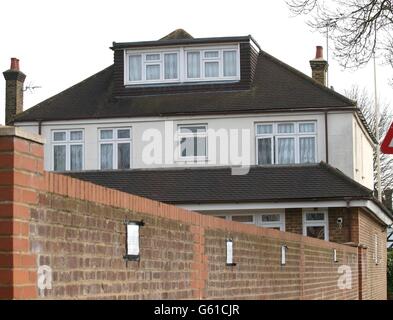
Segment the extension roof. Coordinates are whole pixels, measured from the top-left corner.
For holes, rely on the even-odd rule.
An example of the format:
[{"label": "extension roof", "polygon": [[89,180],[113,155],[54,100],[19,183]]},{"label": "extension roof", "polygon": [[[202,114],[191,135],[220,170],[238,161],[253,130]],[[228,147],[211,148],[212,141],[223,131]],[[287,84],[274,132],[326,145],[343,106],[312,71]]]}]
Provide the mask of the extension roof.
[{"label": "extension roof", "polygon": [[99,171],[67,172],[63,173],[69,176],[113,189],[167,203],[178,204],[234,203],[247,202],[275,202],[329,200],[372,200],[376,203],[390,216],[390,212],[375,199],[371,190],[356,182],[348,177],[340,171],[323,162],[318,164],[294,165],[252,166],[248,174],[242,175],[232,175],[231,167],[208,167],[186,168],[152,169],[142,169]]}]

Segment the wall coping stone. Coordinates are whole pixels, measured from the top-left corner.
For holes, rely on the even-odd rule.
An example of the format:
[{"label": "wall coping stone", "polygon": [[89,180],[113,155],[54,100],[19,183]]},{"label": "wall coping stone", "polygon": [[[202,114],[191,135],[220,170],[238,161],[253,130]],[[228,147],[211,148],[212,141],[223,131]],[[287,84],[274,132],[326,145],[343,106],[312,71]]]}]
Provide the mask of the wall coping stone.
[{"label": "wall coping stone", "polygon": [[22,138],[28,140],[39,143],[40,144],[44,144],[45,142],[45,138],[41,135],[35,134],[14,126],[0,126],[0,137],[7,137],[9,136]]}]

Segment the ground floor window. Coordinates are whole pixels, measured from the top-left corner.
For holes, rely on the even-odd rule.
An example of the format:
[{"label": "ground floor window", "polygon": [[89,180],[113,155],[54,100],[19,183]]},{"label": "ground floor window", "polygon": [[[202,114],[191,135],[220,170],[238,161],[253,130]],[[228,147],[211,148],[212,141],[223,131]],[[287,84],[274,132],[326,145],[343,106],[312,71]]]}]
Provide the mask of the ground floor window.
[{"label": "ground floor window", "polygon": [[259,220],[259,225],[263,227],[274,229],[282,231],[285,231],[285,213],[264,213],[260,215]]},{"label": "ground floor window", "polygon": [[327,210],[309,210],[303,209],[303,235],[319,239],[325,240],[329,240],[328,221],[328,215]]},{"label": "ground floor window", "polygon": [[233,221],[249,224],[254,224],[262,227],[274,229],[282,231],[285,231],[285,212],[265,212],[263,213],[254,213],[250,214],[246,213],[242,214],[238,213],[234,214],[229,214],[217,215],[217,217]]}]

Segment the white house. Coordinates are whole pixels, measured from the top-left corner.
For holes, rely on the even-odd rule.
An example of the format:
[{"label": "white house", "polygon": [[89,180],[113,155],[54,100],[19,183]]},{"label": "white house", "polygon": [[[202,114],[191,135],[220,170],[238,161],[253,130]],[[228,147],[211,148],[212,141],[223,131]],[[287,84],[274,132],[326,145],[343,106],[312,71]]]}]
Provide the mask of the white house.
[{"label": "white house", "polygon": [[373,151],[377,144],[355,102],[324,86],[328,64],[323,58],[321,47],[317,47],[316,57],[311,60],[312,78],[298,71],[263,51],[251,36],[208,38],[194,38],[183,30],[176,30],[160,40],[125,43],[113,43],[114,64],[83,81],[23,112],[23,74],[19,69],[18,61],[14,59],[10,70],[3,73],[7,82],[6,122],[46,137],[45,152],[45,169],[57,171],[107,186],[225,218],[342,242],[355,241],[348,233],[351,212],[361,212],[375,220],[375,226],[386,226],[392,223],[391,212],[373,197]]}]

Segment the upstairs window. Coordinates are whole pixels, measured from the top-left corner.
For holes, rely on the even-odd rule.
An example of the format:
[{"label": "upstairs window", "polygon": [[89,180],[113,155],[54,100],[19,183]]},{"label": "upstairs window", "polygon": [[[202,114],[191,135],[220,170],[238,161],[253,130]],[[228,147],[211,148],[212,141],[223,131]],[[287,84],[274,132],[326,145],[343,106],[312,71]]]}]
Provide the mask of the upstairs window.
[{"label": "upstairs window", "polygon": [[207,125],[180,125],[178,128],[178,138],[180,145],[180,159],[187,160],[205,160],[207,157]]},{"label": "upstairs window", "polygon": [[131,128],[107,128],[99,130],[99,140],[100,168],[101,170],[122,169],[131,169]]},{"label": "upstairs window", "polygon": [[125,52],[125,85],[155,84],[164,83],[176,83],[189,82],[212,81],[240,80],[240,68],[239,47],[236,45],[213,47],[214,46],[202,48],[182,47],[172,49],[152,50],[141,51],[129,50]]},{"label": "upstairs window", "polygon": [[239,74],[238,57],[238,49],[209,49],[207,50],[186,50],[187,66],[187,76],[186,81],[196,81],[223,80],[238,79]]},{"label": "upstairs window", "polygon": [[78,171],[83,170],[83,153],[84,139],[83,130],[57,130],[52,132],[52,156],[53,154],[52,169],[55,171]]},{"label": "upstairs window", "polygon": [[256,124],[256,161],[258,165],[279,164],[308,163],[316,163],[316,122],[284,122],[282,123],[272,123]]}]

